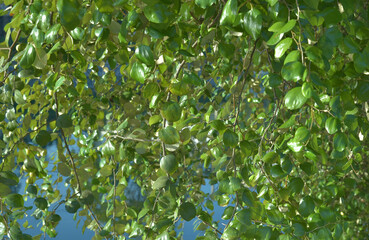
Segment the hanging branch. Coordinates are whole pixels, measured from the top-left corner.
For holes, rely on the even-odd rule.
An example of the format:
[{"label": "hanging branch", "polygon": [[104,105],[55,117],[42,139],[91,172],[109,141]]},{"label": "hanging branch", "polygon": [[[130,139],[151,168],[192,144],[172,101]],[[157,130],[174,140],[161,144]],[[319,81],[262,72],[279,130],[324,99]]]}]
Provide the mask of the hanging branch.
[{"label": "hanging branch", "polygon": [[[68,153],[70,157],[70,160],[72,165],[73,171],[75,175],[77,184],[77,187],[79,195],[82,193],[81,188],[81,186],[79,178],[75,164],[75,161],[71,152],[65,136],[64,132],[62,128],[60,128],[60,131]],[[98,227],[100,231],[103,229],[100,223],[88,204],[86,204],[87,207],[90,213],[96,222]],[[58,110],[59,108],[57,96],[57,93],[55,91],[54,95],[56,106],[56,111],[57,119],[59,116]]]}]

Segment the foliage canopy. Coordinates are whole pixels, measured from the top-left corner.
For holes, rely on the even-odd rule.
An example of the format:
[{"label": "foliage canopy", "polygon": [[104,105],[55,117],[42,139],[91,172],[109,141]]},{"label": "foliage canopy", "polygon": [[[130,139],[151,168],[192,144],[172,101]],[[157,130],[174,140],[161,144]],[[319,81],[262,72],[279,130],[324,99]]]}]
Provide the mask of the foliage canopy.
[{"label": "foliage canopy", "polygon": [[[205,232],[199,239],[363,239],[369,235],[369,189],[367,136],[369,129],[369,12],[368,1],[354,0],[253,0],[249,1],[217,0],[0,0],[9,7],[0,11],[0,15],[11,14],[13,19],[4,28],[6,35],[0,50],[0,146],[1,150],[0,193],[1,205],[0,236],[15,239],[32,239],[18,221],[30,213],[42,223],[41,230],[51,237],[57,236],[55,228],[62,219],[55,211],[61,207],[83,221],[83,226],[96,232],[95,239],[121,239],[136,237],[147,239],[175,239],[181,236],[179,220],[199,219],[198,229]],[[144,201],[133,204],[127,197],[125,190],[131,181],[139,185]],[[213,218],[213,202],[223,207],[224,226]],[[53,143],[58,147],[51,160],[46,158],[47,146]],[[207,182],[216,190],[209,195],[200,188]],[[18,193],[15,189],[26,178],[26,191]],[[67,183],[67,192],[61,193],[57,183]],[[24,200],[32,200],[30,206]]]}]

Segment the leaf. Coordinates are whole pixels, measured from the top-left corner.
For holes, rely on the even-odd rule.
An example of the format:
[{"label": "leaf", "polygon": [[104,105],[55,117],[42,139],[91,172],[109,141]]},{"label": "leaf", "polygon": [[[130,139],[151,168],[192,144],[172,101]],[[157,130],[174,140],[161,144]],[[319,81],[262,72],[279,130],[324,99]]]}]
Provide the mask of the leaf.
[{"label": "leaf", "polygon": [[304,186],[304,182],[303,181],[301,178],[292,178],[288,184],[288,188],[291,193],[299,194],[302,190]]},{"label": "leaf", "polygon": [[224,132],[223,137],[223,142],[225,146],[232,147],[236,147],[238,144],[238,135],[232,131],[228,129]]},{"label": "leaf", "polygon": [[22,105],[26,103],[26,102],[23,95],[19,90],[15,90],[14,95],[14,99],[17,104]]},{"label": "leaf", "polygon": [[149,5],[145,7],[143,11],[145,16],[150,22],[157,23],[168,23],[172,16],[172,14],[169,10],[167,6],[163,4],[156,4],[154,5]]},{"label": "leaf", "polygon": [[183,202],[185,203],[182,203],[179,209],[179,213],[180,215],[185,221],[189,221],[196,217],[196,209],[194,205],[192,203],[188,202]]},{"label": "leaf", "polygon": [[115,154],[115,147],[110,140],[107,140],[103,145],[101,148],[101,152],[102,152],[104,156],[111,156]]},{"label": "leaf", "polygon": [[56,126],[59,128],[66,128],[73,127],[73,123],[69,115],[67,114],[63,114],[59,116],[56,121]]},{"label": "leaf", "polygon": [[267,45],[273,45],[277,44],[283,37],[284,35],[283,33],[279,33],[277,32],[273,34],[267,42]]},{"label": "leaf", "polygon": [[58,0],[56,5],[58,10],[61,23],[68,31],[72,30],[78,26],[80,25],[81,18],[80,17],[81,8],[79,1],[77,0]]},{"label": "leaf", "polygon": [[51,136],[49,132],[45,130],[41,130],[37,135],[35,140],[37,141],[35,142],[41,146],[46,146],[51,140]]},{"label": "leaf", "polygon": [[363,102],[365,102],[369,101],[369,82],[363,81],[359,81],[358,86],[356,88],[356,95],[359,100]]},{"label": "leaf", "polygon": [[24,54],[19,62],[20,66],[25,69],[30,68],[34,62],[36,58],[36,51],[33,45],[30,44],[29,43],[25,49]]},{"label": "leaf", "polygon": [[179,120],[180,120],[182,111],[178,103],[176,102],[170,101],[165,103],[162,109],[162,114],[164,118],[170,122],[175,122]]},{"label": "leaf", "polygon": [[160,140],[164,142],[166,144],[175,144],[179,142],[180,137],[178,132],[175,128],[171,126],[167,126],[166,128],[160,130],[159,132],[159,136]]},{"label": "leaf", "polygon": [[289,49],[292,44],[292,39],[290,38],[286,38],[279,42],[275,48],[275,58],[279,58],[283,56],[285,52]]},{"label": "leaf", "polygon": [[280,29],[286,24],[283,22],[276,22],[273,24],[268,29],[268,31],[271,32],[279,33]]},{"label": "leaf", "polygon": [[78,200],[74,199],[69,199],[65,204],[65,210],[70,213],[76,213],[80,207],[80,202],[79,204]]},{"label": "leaf", "polygon": [[304,97],[309,98],[313,95],[313,91],[312,84],[311,84],[308,82],[304,82],[302,86],[302,87],[301,91]]},{"label": "leaf", "polygon": [[308,98],[304,97],[301,92],[301,87],[297,87],[288,91],[288,93],[286,94],[284,102],[285,102],[285,105],[288,109],[293,110],[301,108],[306,102]]},{"label": "leaf", "polygon": [[168,180],[168,177],[166,176],[162,176],[158,178],[157,178],[154,183],[152,187],[154,189],[159,189],[165,187]]},{"label": "leaf", "polygon": [[61,24],[58,23],[54,25],[46,32],[45,37],[45,42],[49,44],[54,43],[57,37],[57,35],[61,27]]},{"label": "leaf", "polygon": [[283,64],[285,65],[290,62],[294,62],[299,60],[300,58],[300,51],[296,50],[292,51],[286,56],[286,57]]},{"label": "leaf", "polygon": [[37,48],[41,48],[44,41],[45,36],[44,35],[44,34],[40,29],[36,28],[34,28],[31,33],[31,36],[36,47]]},{"label": "leaf", "polygon": [[239,239],[240,234],[238,230],[231,226],[227,227],[223,233],[221,239],[228,240],[234,240]]},{"label": "leaf", "polygon": [[136,62],[135,62],[132,67],[130,72],[130,76],[135,80],[141,83],[144,83],[145,81],[146,65]]},{"label": "leaf", "polygon": [[348,140],[347,136],[343,133],[338,133],[334,135],[333,141],[335,150],[339,151],[340,152],[344,151],[348,144]]},{"label": "leaf", "polygon": [[296,82],[300,80],[302,80],[305,69],[304,65],[300,62],[296,61],[294,62],[289,62],[282,67],[281,73],[283,78],[287,81],[292,81]]},{"label": "leaf", "polygon": [[154,124],[159,123],[162,119],[163,118],[159,115],[155,115],[151,116],[149,120],[149,124],[150,126]]},{"label": "leaf", "polygon": [[296,130],[294,138],[294,141],[298,142],[302,142],[302,143],[306,142],[309,138],[310,136],[310,132],[307,128],[303,126],[304,127],[300,127]]},{"label": "leaf", "polygon": [[228,26],[232,26],[235,21],[237,15],[238,7],[237,0],[228,0],[223,9],[222,12],[220,19],[220,25]]},{"label": "leaf", "polygon": [[48,207],[48,203],[46,199],[41,197],[39,197],[34,200],[34,205],[38,208],[42,210],[44,210]]},{"label": "leaf", "polygon": [[58,90],[64,83],[65,79],[65,77],[63,76],[59,78],[58,79],[55,83],[54,90]]},{"label": "leaf", "polygon": [[280,167],[282,166],[277,165],[273,165],[270,170],[270,173],[273,178],[278,178],[282,177],[286,175],[282,168]]},{"label": "leaf", "polygon": [[280,158],[278,154],[276,152],[272,151],[270,152],[267,153],[267,155],[266,153],[262,159],[265,163],[272,163],[279,162]]},{"label": "leaf", "polygon": [[58,173],[59,173],[63,176],[67,177],[70,176],[71,172],[70,168],[64,163],[58,163],[57,167]]},{"label": "leaf", "polygon": [[113,0],[95,0],[96,5],[100,12],[103,13],[111,13],[115,10],[113,2]]},{"label": "leaf", "polygon": [[22,195],[16,193],[12,193],[12,194],[7,195],[5,199],[5,202],[9,207],[14,208],[20,208],[24,206],[24,200]]},{"label": "leaf", "polygon": [[245,209],[240,210],[242,211],[237,212],[236,217],[237,220],[241,223],[245,225],[250,225],[251,223],[251,212],[249,208],[245,208]]},{"label": "leaf", "polygon": [[147,65],[150,66],[154,65],[155,61],[153,55],[153,53],[149,46],[143,45],[142,45],[137,48],[136,49],[135,53],[137,58],[142,62]]},{"label": "leaf", "polygon": [[206,9],[208,7],[213,5],[216,1],[217,0],[195,0],[195,4],[204,9]]},{"label": "leaf", "polygon": [[305,196],[300,202],[299,205],[298,210],[300,214],[304,217],[306,217],[312,213],[314,212],[315,206],[314,200],[309,196]]},{"label": "leaf", "polygon": [[290,20],[285,24],[278,30],[278,33],[283,33],[288,32],[292,30],[296,23],[296,20],[292,19],[293,20]]},{"label": "leaf", "polygon": [[329,134],[333,134],[337,132],[338,130],[338,121],[337,119],[333,117],[329,117],[326,121],[325,123],[325,127],[327,131]]},{"label": "leaf", "polygon": [[243,18],[242,25],[243,29],[250,35],[252,36],[255,41],[259,36],[261,32],[262,24],[262,16],[260,12],[260,11],[255,8],[253,8],[247,12]]}]

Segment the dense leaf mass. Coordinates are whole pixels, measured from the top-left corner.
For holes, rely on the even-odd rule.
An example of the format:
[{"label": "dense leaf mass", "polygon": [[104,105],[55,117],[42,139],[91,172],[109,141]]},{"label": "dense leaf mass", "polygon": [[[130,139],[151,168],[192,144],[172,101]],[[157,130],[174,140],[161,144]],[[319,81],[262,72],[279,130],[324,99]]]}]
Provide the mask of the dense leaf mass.
[{"label": "dense leaf mass", "polygon": [[[0,17],[8,14],[10,22],[3,27],[5,34],[0,35],[0,239],[32,239],[27,232],[30,217],[37,220],[34,226],[52,238],[57,236],[56,226],[65,220],[56,211],[64,208],[85,229],[95,231],[95,239],[180,239],[183,235],[182,226],[184,221],[194,220],[199,239],[366,239],[369,234],[369,155],[368,137],[369,131],[369,2],[361,0],[194,0],[0,0]],[[211,191],[205,191],[204,185],[211,186]],[[132,185],[137,188],[132,195]]]}]

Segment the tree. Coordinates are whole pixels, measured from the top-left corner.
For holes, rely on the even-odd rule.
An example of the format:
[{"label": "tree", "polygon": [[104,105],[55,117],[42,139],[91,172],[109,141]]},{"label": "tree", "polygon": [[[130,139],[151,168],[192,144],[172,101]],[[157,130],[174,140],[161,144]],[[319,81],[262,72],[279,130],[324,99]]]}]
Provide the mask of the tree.
[{"label": "tree", "polygon": [[[369,208],[368,144],[369,116],[369,12],[368,1],[354,0],[254,0],[250,1],[222,0],[169,1],[165,0],[0,0],[8,6],[1,14],[11,13],[13,19],[4,27],[5,41],[1,43],[0,123],[1,140],[0,191],[1,202],[0,235],[16,239],[32,239],[18,221],[31,213],[42,222],[41,230],[51,237],[56,237],[55,225],[64,220],[54,212],[60,207],[84,221],[84,226],[96,232],[95,239],[122,239],[136,236],[145,239],[174,239],[182,236],[175,223],[181,220],[189,221],[195,218],[201,222],[198,228],[205,232],[201,239],[365,239],[369,234]],[[144,202],[131,203],[124,193],[130,181],[139,186]],[[223,219],[228,220],[225,227],[213,218],[213,202],[224,207]],[[45,158],[48,144],[57,143],[55,158],[49,161]],[[211,194],[204,193],[201,188],[206,179],[216,190]],[[16,188],[24,178],[27,183],[26,192],[17,192]],[[68,190],[64,195],[58,190],[57,183],[68,183]],[[26,206],[23,199],[32,199],[34,205]],[[52,181],[52,174],[57,174],[57,179]],[[71,151],[76,144],[78,152]]]}]

